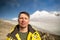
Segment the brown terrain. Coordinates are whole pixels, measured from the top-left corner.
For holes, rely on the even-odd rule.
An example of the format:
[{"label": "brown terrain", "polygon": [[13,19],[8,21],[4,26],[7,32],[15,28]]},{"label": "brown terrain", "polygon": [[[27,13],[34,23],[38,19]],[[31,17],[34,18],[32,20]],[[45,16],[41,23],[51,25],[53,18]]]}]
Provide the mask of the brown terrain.
[{"label": "brown terrain", "polygon": [[6,37],[10,30],[14,25],[11,24],[7,22],[5,22],[2,20],[0,20],[0,40],[6,40]]},{"label": "brown terrain", "polygon": [[[0,20],[0,40],[6,40],[6,37],[9,32],[10,32],[11,28],[15,26],[15,25],[12,24],[8,22],[4,22],[3,20]],[[54,36],[56,40],[60,40],[60,36],[58,35],[51,35]]]}]

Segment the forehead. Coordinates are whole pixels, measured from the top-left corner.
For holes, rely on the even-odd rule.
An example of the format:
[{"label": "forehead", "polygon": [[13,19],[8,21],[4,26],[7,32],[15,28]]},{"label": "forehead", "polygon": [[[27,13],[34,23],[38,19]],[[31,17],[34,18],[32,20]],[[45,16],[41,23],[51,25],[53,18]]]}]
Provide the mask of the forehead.
[{"label": "forehead", "polygon": [[29,17],[27,15],[23,13],[23,14],[20,15],[20,17]]}]

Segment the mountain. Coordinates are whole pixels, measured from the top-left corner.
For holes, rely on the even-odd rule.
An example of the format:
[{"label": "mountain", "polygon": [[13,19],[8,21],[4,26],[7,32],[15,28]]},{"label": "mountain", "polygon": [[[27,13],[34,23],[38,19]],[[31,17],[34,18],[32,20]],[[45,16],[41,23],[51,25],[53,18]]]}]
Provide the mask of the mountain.
[{"label": "mountain", "polygon": [[60,14],[57,13],[59,12],[49,12],[44,10],[42,11],[36,10],[38,11],[36,11],[31,15],[31,19],[36,18],[47,18],[56,17],[60,15]]},{"label": "mountain", "polygon": [[54,15],[59,13],[50,12],[44,11],[37,11],[35,12],[31,15],[31,21],[30,19],[31,22],[30,23],[34,25],[38,28],[46,30],[53,34],[60,35],[60,16],[58,16]]}]

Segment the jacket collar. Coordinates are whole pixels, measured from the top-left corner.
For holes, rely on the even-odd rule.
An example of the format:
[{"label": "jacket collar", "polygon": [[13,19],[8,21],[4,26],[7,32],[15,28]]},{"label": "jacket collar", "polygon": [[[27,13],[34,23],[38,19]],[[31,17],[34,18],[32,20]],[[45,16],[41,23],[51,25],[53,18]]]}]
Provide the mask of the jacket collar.
[{"label": "jacket collar", "polygon": [[[15,27],[13,32],[10,34],[14,34],[18,33],[20,28],[19,27],[21,26],[17,25],[15,26],[17,27]],[[30,32],[34,33],[35,31],[29,23],[28,25],[28,32]]]}]

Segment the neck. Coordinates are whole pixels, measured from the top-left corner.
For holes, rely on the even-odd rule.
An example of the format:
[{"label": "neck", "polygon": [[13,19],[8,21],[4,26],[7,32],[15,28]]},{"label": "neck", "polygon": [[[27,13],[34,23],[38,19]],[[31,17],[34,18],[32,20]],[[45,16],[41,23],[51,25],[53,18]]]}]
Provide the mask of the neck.
[{"label": "neck", "polygon": [[20,32],[24,33],[27,32],[28,32],[28,27],[24,27],[26,28],[20,28]]}]

